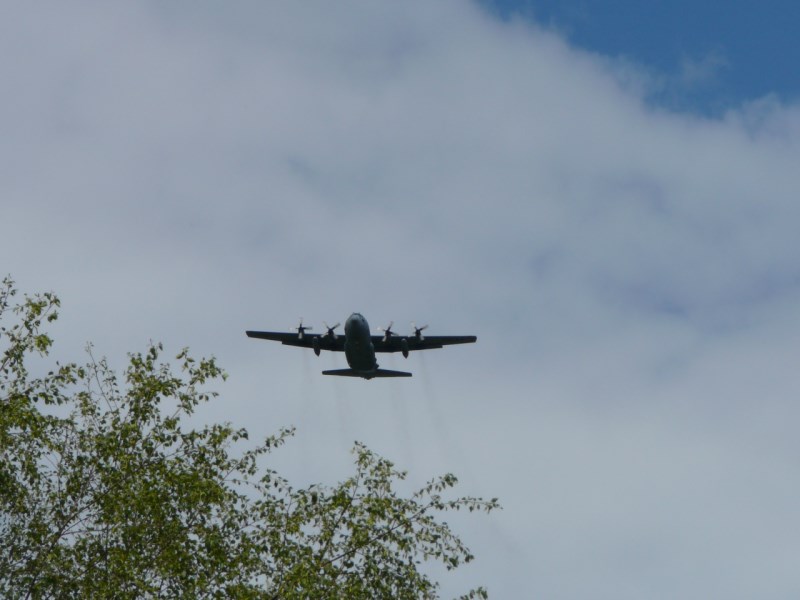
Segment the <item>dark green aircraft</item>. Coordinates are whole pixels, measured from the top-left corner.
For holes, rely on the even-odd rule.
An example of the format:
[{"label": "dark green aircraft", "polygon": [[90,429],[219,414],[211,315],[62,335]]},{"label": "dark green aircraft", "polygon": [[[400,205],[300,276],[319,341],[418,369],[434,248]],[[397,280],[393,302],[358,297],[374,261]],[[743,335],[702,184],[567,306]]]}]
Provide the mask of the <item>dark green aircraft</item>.
[{"label": "dark green aircraft", "polygon": [[406,359],[411,351],[441,348],[446,345],[476,342],[476,336],[423,336],[422,332],[428,326],[414,327],[413,335],[405,336],[398,335],[391,330],[392,324],[382,330],[383,335],[371,335],[367,320],[360,313],[353,313],[346,321],[344,335],[339,335],[334,332],[339,323],[331,327],[325,325],[327,331],[323,334],[305,333],[312,328],[303,325],[302,320],[294,332],[277,332],[245,331],[248,337],[279,341],[285,345],[312,348],[318,357],[322,350],[344,351],[350,369],[323,370],[324,375],[360,377],[368,380],[377,377],[409,377],[413,375],[408,372],[380,369],[375,356],[376,352],[401,352]]}]

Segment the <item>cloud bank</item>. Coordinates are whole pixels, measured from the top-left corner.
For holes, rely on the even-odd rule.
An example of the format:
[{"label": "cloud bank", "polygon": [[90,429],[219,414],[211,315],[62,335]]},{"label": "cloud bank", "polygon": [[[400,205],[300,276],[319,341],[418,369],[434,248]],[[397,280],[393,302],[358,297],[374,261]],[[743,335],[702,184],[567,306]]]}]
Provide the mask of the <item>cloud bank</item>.
[{"label": "cloud bank", "polygon": [[[294,451],[275,460],[302,480],[332,479],[346,472],[348,446],[357,438],[411,469],[412,480],[450,469],[462,477],[465,492],[499,496],[507,509],[497,518],[459,524],[478,559],[444,585],[446,593],[484,582],[496,597],[597,598],[785,598],[796,594],[800,523],[792,500],[798,495],[796,349],[800,340],[798,214],[800,109],[765,97],[716,119],[650,108],[613,61],[572,48],[556,34],[519,21],[500,22],[467,1],[380,3],[352,0],[330,8],[326,3],[240,3],[235,10],[212,3],[112,5],[97,2],[8,6],[0,23],[0,66],[6,90],[0,99],[3,267],[27,290],[54,288],[65,301],[56,350],[72,357],[87,339],[117,361],[152,338],[217,355],[233,376],[208,416],[246,424],[256,436],[293,422],[300,428]],[[431,322],[431,332],[478,334],[479,344],[410,358],[411,382],[344,382],[324,380],[317,372],[343,361],[247,341],[244,328],[288,329],[301,314],[315,325],[342,320],[357,309],[374,325]]]}]

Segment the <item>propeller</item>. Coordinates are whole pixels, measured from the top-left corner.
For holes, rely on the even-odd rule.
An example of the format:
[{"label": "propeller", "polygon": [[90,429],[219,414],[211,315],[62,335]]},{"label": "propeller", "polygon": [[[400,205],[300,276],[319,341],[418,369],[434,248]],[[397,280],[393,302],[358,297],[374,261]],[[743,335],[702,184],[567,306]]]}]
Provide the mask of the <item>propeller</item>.
[{"label": "propeller", "polygon": [[327,331],[324,335],[324,337],[335,338],[336,334],[335,335],[334,330],[340,326],[340,323],[338,322],[334,325],[333,326],[329,326],[326,322],[323,322],[324,325],[327,330]]},{"label": "propeller", "polygon": [[414,330],[414,334],[417,339],[421,341],[425,340],[423,334],[422,336],[422,331],[428,328],[428,324],[420,327],[416,327],[415,323],[412,322],[411,325]]},{"label": "propeller", "polygon": [[304,318],[300,317],[300,321],[298,326],[294,329],[298,332],[298,337],[299,339],[303,339],[305,331],[310,330],[313,328],[310,326],[304,326],[303,323],[303,319]]},{"label": "propeller", "polygon": [[393,325],[393,321],[390,321],[390,322],[386,328],[378,328],[378,331],[380,331],[384,333],[383,341],[384,343],[388,341],[389,337],[396,334],[390,330]]}]

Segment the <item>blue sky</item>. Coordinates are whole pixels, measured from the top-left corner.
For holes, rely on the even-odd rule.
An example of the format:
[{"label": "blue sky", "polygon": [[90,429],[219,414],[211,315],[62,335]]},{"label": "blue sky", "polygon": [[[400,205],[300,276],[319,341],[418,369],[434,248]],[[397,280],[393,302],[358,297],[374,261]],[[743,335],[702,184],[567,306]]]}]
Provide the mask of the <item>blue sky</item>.
[{"label": "blue sky", "polygon": [[559,31],[574,45],[592,52],[633,61],[663,77],[662,85],[652,93],[651,100],[661,105],[708,114],[718,114],[743,103],[773,94],[784,100],[796,99],[800,90],[800,46],[797,42],[797,32],[800,27],[800,3],[789,0],[730,0],[726,1],[658,0],[643,2],[627,0],[480,0],[483,6],[503,18],[519,18]]}]

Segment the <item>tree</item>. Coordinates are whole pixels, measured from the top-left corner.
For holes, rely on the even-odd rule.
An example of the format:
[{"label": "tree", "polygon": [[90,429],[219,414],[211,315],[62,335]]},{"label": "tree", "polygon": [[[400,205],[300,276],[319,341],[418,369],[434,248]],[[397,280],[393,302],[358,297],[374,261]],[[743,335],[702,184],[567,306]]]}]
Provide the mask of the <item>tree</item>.
[{"label": "tree", "polygon": [[[359,443],[354,448],[355,474],[334,486],[318,485],[296,489],[262,463],[269,452],[285,443],[294,431],[286,428],[242,453],[233,453],[233,444],[248,437],[247,431],[223,423],[189,428],[186,417],[217,395],[210,386],[226,377],[213,358],[196,360],[182,349],[173,365],[163,359],[163,346],[153,343],[144,353],[133,353],[121,378],[89,346],[86,364],[56,364],[45,375],[34,377],[28,370],[32,354],[46,358],[53,341],[44,329],[56,318],[60,300],[50,293],[27,296],[15,304],[16,287],[8,277],[0,287],[0,558],[0,596],[7,598],[138,598],[142,597],[241,598],[435,598],[439,586],[420,569],[427,560],[439,560],[450,570],[474,557],[438,514],[449,510],[492,511],[498,501],[466,497],[448,499],[443,495],[457,483],[452,474],[437,478],[407,498],[398,494],[393,485],[406,474]],[[486,597],[485,589],[479,588],[462,597]]]}]

